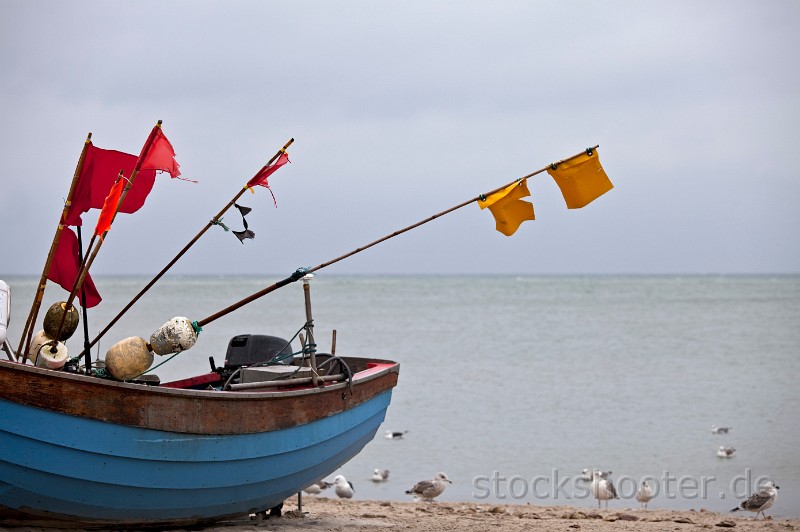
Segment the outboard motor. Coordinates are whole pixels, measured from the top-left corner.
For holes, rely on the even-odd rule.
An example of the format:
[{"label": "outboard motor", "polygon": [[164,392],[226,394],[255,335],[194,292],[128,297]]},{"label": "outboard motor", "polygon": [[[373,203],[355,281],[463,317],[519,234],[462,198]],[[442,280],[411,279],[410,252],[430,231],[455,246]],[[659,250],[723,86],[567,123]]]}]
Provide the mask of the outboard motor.
[{"label": "outboard motor", "polygon": [[285,339],[273,336],[263,335],[246,334],[233,337],[229,342],[226,353],[224,367],[218,369],[211,358],[211,369],[226,379],[240,368],[267,363],[277,356],[286,357],[274,363],[286,365],[291,365],[293,351],[291,345]]}]

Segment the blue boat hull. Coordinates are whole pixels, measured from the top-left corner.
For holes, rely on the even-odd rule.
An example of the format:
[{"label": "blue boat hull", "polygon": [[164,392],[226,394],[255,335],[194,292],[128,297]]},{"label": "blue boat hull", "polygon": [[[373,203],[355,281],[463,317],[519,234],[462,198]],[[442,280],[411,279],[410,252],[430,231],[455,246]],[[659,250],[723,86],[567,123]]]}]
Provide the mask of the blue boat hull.
[{"label": "blue boat hull", "polygon": [[357,454],[374,436],[385,415],[392,391],[386,391],[370,400],[342,413],[290,429],[256,434],[214,436],[192,435],[122,426],[55,413],[0,400],[0,436],[3,458],[0,462],[0,506],[16,509],[46,509],[47,513],[121,524],[128,523],[218,520],[223,516],[236,516],[268,509],[335,470]]},{"label": "blue boat hull", "polygon": [[357,454],[373,437],[385,417],[399,368],[392,362],[352,359],[349,364],[356,369],[351,381],[276,390],[238,392],[180,389],[167,385],[155,387],[115,382],[0,361],[0,523],[36,526],[79,527],[192,526],[266,511],[330,474]]}]

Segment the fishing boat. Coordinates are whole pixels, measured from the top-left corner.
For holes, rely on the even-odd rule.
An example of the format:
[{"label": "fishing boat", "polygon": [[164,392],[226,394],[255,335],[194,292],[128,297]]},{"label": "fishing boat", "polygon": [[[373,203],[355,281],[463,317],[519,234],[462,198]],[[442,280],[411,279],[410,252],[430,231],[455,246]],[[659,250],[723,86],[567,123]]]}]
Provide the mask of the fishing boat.
[{"label": "fishing boat", "polygon": [[[71,301],[80,296],[86,322],[87,301],[88,271],[118,212],[132,213],[140,207],[150,188],[145,186],[135,205],[124,203],[138,173],[168,172],[173,178],[180,174],[171,144],[163,134],[159,120],[138,156],[95,148],[87,136],[18,350],[6,342],[10,295],[9,286],[0,280],[0,351],[6,354],[0,365],[0,522],[11,525],[95,528],[192,526],[255,514],[259,516],[345,464],[369,442],[384,419],[399,372],[399,364],[387,360],[335,356],[335,333],[330,354],[316,353],[308,282],[313,274],[300,269],[290,277],[203,320],[190,323],[187,318],[173,318],[147,340],[135,336],[113,344],[102,361],[91,361],[90,349],[121,315],[175,263],[208,228],[221,224],[221,216],[251,187],[267,186],[267,177],[289,160],[286,154],[291,138],[206,227],[174,258],[90,344],[86,337],[82,356],[69,357],[64,342],[74,331],[80,318]],[[179,381],[163,383],[149,372],[154,354],[167,355],[191,348],[203,326],[271,291],[302,278],[304,286],[306,317],[300,351],[293,352],[291,342],[270,335],[241,335],[231,339],[221,368],[210,358],[211,371]],[[45,285],[49,279],[71,292],[67,301],[54,304],[44,318],[44,329],[32,336]],[[81,253],[79,213],[102,208],[87,254]],[[86,191],[99,187],[105,200],[98,204]],[[241,232],[239,238],[252,238],[252,233]],[[70,227],[77,225],[77,241]]]},{"label": "fishing boat", "polygon": [[[138,157],[114,152],[112,168],[123,168],[101,205],[84,200],[88,208],[102,208],[87,255],[80,259],[80,224],[76,239],[68,228],[76,183],[102,166],[87,137],[17,353],[3,341],[8,360],[0,360],[0,518],[4,524],[93,528],[194,526],[249,514],[261,514],[328,475],[352,458],[373,438],[386,413],[399,373],[398,363],[387,360],[335,356],[335,333],[330,354],[316,354],[308,282],[315,272],[465,206],[476,204],[491,211],[498,231],[510,237],[524,220],[534,220],[532,205],[519,199],[528,195],[525,180],[546,171],[560,184],[569,208],[581,208],[613,187],[601,167],[594,147],[532,173],[314,267],[300,269],[285,278],[204,319],[173,318],[147,340],[133,337],[116,343],[103,360],[113,379],[106,378],[90,361],[90,349],[121,315],[172,266],[207,229],[221,224],[221,217],[251,186],[267,186],[267,177],[284,163],[291,139],[245,186],[111,322],[90,344],[87,337],[82,371],[78,356],[68,360],[60,345],[66,321],[77,328],[77,316],[67,318],[90,267],[140,170],[168,172],[175,178],[179,173],[172,148],[157,123]],[[306,319],[302,348],[296,355],[287,341],[264,335],[247,335],[231,338],[222,368],[211,360],[210,372],[167,384],[146,375],[155,354],[166,355],[191,348],[203,326],[301,278],[304,284]],[[40,332],[51,340],[41,345],[31,340],[44,286],[49,278],[71,292],[60,317]],[[74,262],[69,278],[54,279],[51,264],[55,256],[61,273],[68,261]],[[75,242],[75,251],[59,255],[65,241]],[[126,186],[121,183],[126,163],[132,170]],[[252,238],[245,226],[238,239]],[[82,167],[88,152],[95,163]],[[36,357],[35,364],[25,364],[29,355]]]},{"label": "fishing boat", "polygon": [[[391,361],[321,355],[319,368],[331,371],[312,384],[311,378],[294,376],[304,369],[301,356],[273,367],[252,362],[254,356],[271,361],[275,351],[257,349],[259,345],[276,344],[276,338],[244,335],[230,340],[225,366],[189,379],[162,384],[146,378],[139,382],[122,382],[6,360],[0,360],[0,521],[8,525],[71,527],[191,526],[266,512],[349,461],[373,438],[386,413],[399,372],[399,365]],[[281,383],[275,380],[275,373],[293,375]],[[243,353],[249,366],[236,363]]]}]

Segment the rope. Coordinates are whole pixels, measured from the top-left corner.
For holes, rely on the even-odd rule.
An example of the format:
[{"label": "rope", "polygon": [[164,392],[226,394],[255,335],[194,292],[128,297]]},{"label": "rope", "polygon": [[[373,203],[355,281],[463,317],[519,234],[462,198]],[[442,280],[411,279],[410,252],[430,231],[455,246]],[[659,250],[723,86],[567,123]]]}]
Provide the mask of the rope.
[{"label": "rope", "polygon": [[[341,372],[347,376],[348,382],[348,388],[352,388],[352,381],[353,373],[350,369],[347,363],[341,358],[337,356],[332,356],[318,365],[318,369],[334,361],[338,362],[341,367]],[[333,370],[332,368],[325,374],[328,375],[332,374]]]},{"label": "rope", "polygon": [[213,225],[217,225],[223,228],[226,233],[230,230],[223,222],[222,224],[222,218],[216,219],[217,218],[213,219],[209,222],[209,223]]},{"label": "rope", "polygon": [[255,366],[259,367],[279,364],[281,362],[289,358],[292,358],[297,355],[305,355],[306,349],[302,349],[299,351],[282,355],[279,354],[287,347],[290,346],[292,341],[296,339],[302,331],[306,330],[307,326],[313,325],[313,320],[306,323],[298,329],[291,339],[287,341],[285,345],[278,351],[278,355],[273,356],[273,358],[266,362],[256,364]]},{"label": "rope", "polygon": [[111,377],[108,371],[104,368],[93,368],[91,371],[92,376],[99,378],[107,379],[111,378]]},{"label": "rope", "polygon": [[235,376],[236,376],[240,373],[241,369],[241,367],[239,367],[231,374],[224,384],[223,387],[224,390],[228,390],[231,382]]},{"label": "rope", "polygon": [[290,276],[291,282],[294,282],[300,279],[309,271],[309,267],[300,267]]},{"label": "rope", "polygon": [[140,377],[141,376],[154,370],[170,361],[178,355],[184,351],[180,351],[178,352],[173,354],[168,358],[162,362],[137,375],[131,379],[129,380],[133,380]]}]

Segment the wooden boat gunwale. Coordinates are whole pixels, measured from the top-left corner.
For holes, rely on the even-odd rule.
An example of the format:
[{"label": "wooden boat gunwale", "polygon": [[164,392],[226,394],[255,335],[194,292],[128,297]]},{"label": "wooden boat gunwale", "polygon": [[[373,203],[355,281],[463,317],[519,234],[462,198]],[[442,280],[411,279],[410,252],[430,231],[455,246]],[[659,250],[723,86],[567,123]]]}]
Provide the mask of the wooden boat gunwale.
[{"label": "wooden boat gunwale", "polygon": [[351,408],[396,385],[400,364],[386,360],[349,358],[356,365],[377,364],[355,372],[352,381],[334,382],[321,386],[277,390],[270,388],[242,391],[194,390],[112,381],[0,360],[0,399],[84,418],[131,426],[182,433],[201,434],[241,434],[277,430],[310,422]]}]

